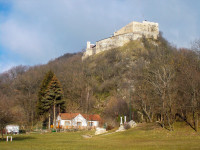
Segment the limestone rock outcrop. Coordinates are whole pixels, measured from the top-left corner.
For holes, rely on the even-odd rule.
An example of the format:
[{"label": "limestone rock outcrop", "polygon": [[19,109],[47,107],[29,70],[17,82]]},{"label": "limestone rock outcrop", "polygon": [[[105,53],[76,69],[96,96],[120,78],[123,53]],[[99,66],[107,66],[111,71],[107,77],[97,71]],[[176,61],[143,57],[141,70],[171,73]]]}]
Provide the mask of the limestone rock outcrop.
[{"label": "limestone rock outcrop", "polygon": [[107,132],[106,129],[97,127],[95,132],[95,136],[96,135],[102,134]]},{"label": "limestone rock outcrop", "polygon": [[131,126],[129,127],[133,128],[137,126],[137,125],[135,121],[132,120],[127,123]]}]

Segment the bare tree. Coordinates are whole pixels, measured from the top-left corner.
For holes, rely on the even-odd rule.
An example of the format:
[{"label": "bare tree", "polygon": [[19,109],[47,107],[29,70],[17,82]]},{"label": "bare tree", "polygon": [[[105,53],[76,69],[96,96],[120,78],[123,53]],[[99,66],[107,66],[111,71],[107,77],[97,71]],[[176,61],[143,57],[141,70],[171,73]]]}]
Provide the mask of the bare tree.
[{"label": "bare tree", "polygon": [[6,101],[5,97],[1,96],[0,97],[0,129],[2,137],[2,141],[3,140],[3,136],[6,125],[7,125],[13,122],[14,118],[13,119],[13,115],[10,108],[9,109],[10,104]]},{"label": "bare tree", "polygon": [[[178,69],[179,73],[178,82],[179,83],[178,86],[180,95],[184,101],[182,101],[182,103],[176,106],[178,106],[178,108],[181,104],[181,108],[180,108],[181,112],[181,116],[193,129],[197,131],[198,129],[198,117],[200,98],[200,94],[199,96],[200,88],[200,60],[196,52],[189,50],[185,49],[181,49],[179,54],[178,61],[179,66]],[[188,115],[191,115],[193,119],[192,124],[190,122]],[[183,113],[184,111],[185,113],[185,114]]]}]

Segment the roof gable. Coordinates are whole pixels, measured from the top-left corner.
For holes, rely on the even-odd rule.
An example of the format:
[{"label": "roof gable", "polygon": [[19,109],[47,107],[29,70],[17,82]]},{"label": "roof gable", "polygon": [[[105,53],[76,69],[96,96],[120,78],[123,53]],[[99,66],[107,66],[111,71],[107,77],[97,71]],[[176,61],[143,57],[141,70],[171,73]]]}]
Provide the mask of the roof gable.
[{"label": "roof gable", "polygon": [[76,119],[81,120],[86,120],[87,122],[86,118],[81,115],[83,114],[78,114],[77,116],[72,119],[74,120],[78,120]]}]

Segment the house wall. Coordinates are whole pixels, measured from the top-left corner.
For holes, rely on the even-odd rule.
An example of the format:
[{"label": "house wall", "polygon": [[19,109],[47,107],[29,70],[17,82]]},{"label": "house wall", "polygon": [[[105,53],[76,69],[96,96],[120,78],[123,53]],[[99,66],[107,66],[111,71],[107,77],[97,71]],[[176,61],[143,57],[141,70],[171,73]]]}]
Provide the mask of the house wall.
[{"label": "house wall", "polygon": [[76,116],[72,121],[72,126],[77,126],[77,122],[81,122],[82,123],[81,126],[86,127],[87,125],[87,120],[80,114]]},{"label": "house wall", "polygon": [[69,121],[71,126],[71,120],[62,120],[60,116],[58,116],[56,120],[56,125],[57,127],[59,122],[59,125],[64,126],[65,126],[65,121]]},{"label": "house wall", "polygon": [[70,127],[71,125],[71,120],[60,120],[60,124],[61,126],[65,126],[65,122],[68,121],[70,122]]},{"label": "house wall", "polygon": [[87,122],[92,122],[93,124],[93,126],[98,127],[99,125],[99,121],[89,121]]},{"label": "house wall", "polygon": [[[90,125],[87,123],[92,122],[93,123],[93,127],[98,127],[99,125],[99,121],[88,121],[80,114],[78,115],[73,119],[71,120],[63,120],[59,117],[61,116],[58,116],[56,122],[56,126],[58,126],[58,121],[59,123],[59,125],[65,128],[66,127],[73,127],[71,126],[77,127],[77,122],[81,122],[81,126],[84,127],[86,127]],[[65,122],[68,121],[70,122],[70,125],[68,126],[66,126]]]}]

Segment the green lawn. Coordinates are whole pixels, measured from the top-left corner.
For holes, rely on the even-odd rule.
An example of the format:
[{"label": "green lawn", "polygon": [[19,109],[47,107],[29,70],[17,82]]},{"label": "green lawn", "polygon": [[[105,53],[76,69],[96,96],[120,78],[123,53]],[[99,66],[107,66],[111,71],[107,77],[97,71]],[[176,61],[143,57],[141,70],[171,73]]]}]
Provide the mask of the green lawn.
[{"label": "green lawn", "polygon": [[128,149],[132,150],[133,149],[141,150],[149,149],[153,149],[151,150],[157,149],[161,150],[163,149],[170,150],[175,149],[173,150],[184,149],[186,150],[191,149],[200,149],[200,135],[192,130],[190,127],[186,127],[178,126],[173,133],[171,132],[154,125],[155,124],[142,124],[137,127],[133,129],[129,129],[128,131],[106,135],[94,136],[88,139],[83,138],[81,135],[90,134],[94,134],[94,132],[82,131],[77,132],[59,133],[34,134],[18,135],[14,136],[13,142],[0,141],[0,150],[60,150],[71,150],[75,149],[79,150],[84,149],[99,150],[110,149],[108,150]]}]

